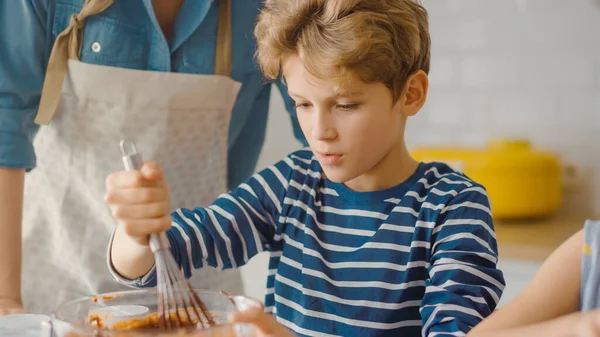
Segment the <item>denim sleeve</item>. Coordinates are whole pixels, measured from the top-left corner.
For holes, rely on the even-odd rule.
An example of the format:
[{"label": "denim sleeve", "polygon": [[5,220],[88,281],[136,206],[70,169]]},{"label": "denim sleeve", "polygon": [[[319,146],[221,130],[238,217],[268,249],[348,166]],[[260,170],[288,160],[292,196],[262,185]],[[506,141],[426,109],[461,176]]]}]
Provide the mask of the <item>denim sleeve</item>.
[{"label": "denim sleeve", "polygon": [[9,1],[0,1],[0,167],[31,170],[35,167],[36,159],[32,143],[38,128],[33,122],[37,111],[49,52],[50,36],[47,27],[47,0],[13,0]]}]

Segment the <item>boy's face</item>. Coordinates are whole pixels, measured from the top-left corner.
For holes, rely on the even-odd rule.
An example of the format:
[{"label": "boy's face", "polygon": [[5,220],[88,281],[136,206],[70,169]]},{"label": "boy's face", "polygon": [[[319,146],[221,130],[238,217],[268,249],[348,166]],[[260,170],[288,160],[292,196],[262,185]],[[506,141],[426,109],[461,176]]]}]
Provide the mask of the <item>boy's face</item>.
[{"label": "boy's face", "polygon": [[[352,81],[351,87],[340,90],[338,82],[317,79],[307,71],[299,57],[290,56],[284,59],[282,70],[287,83],[289,95],[295,100],[298,118],[306,139],[328,178],[333,181],[343,183],[356,190],[363,190],[361,180],[380,180],[372,175],[383,172],[391,172],[390,168],[381,170],[381,165],[403,165],[395,160],[386,160],[390,153],[405,150],[403,137],[406,117],[402,112],[401,99],[395,102],[389,89],[383,83],[366,84],[359,80]],[[392,155],[396,158],[403,157]]]}]

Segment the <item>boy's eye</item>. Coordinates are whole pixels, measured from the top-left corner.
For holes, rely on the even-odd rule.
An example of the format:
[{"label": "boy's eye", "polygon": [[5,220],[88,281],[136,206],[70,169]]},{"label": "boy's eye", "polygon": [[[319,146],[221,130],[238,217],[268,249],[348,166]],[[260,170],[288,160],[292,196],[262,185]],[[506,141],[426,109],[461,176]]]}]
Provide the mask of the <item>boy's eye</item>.
[{"label": "boy's eye", "polygon": [[357,109],[359,105],[357,104],[339,104],[337,105],[338,109],[345,111],[352,111]]},{"label": "boy's eye", "polygon": [[296,103],[294,107],[297,109],[302,109],[307,108],[311,105],[308,103]]}]

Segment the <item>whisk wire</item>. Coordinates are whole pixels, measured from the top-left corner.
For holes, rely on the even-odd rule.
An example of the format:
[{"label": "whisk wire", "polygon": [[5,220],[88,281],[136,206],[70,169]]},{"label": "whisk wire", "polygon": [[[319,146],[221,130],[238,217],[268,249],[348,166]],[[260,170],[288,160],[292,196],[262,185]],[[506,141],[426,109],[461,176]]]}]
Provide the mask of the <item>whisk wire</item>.
[{"label": "whisk wire", "polygon": [[[181,328],[187,326],[201,325],[201,327],[215,325],[215,321],[208,311],[206,307],[185,277],[174,258],[169,248],[169,242],[165,233],[150,234],[149,243],[150,247],[155,256],[158,302],[157,300],[158,316],[158,326],[163,329],[170,330],[174,328]],[[132,141],[122,140],[120,146],[124,165],[127,170],[135,170],[140,169],[143,162],[141,156],[137,151],[136,145]]]}]

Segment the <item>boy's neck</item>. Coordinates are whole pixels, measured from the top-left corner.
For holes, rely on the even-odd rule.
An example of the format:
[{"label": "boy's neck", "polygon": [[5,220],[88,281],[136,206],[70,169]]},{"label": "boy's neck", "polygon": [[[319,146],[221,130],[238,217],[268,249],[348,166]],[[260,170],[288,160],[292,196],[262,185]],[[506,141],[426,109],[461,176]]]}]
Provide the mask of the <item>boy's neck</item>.
[{"label": "boy's neck", "polygon": [[358,177],[345,183],[346,186],[352,190],[359,192],[369,192],[383,190],[396,186],[404,182],[416,172],[419,164],[410,154],[403,141],[402,143],[392,149],[374,168]]}]

